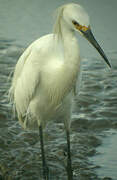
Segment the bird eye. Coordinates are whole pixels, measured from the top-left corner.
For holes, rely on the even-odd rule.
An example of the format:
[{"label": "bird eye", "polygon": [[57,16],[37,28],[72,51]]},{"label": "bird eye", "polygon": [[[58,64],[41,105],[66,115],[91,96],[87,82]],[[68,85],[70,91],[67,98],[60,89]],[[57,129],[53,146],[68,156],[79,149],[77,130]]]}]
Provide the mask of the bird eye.
[{"label": "bird eye", "polygon": [[79,25],[80,24],[76,21],[74,20],[71,22],[75,25]]}]

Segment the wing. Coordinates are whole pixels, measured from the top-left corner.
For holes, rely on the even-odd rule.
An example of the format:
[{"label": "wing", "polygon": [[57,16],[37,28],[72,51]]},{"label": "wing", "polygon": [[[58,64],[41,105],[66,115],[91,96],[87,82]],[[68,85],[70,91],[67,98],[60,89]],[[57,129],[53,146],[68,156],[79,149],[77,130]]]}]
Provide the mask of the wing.
[{"label": "wing", "polygon": [[19,78],[21,73],[23,70],[24,65],[26,61],[27,60],[29,55],[30,55],[30,50],[31,52],[30,48],[27,48],[21,56],[18,61],[15,67],[14,74],[13,75],[12,84],[9,91],[9,95],[10,101],[13,101],[14,99],[14,92],[17,82],[18,78]]},{"label": "wing", "polygon": [[34,50],[33,49],[31,45],[23,54],[18,61],[18,62],[16,65],[13,78],[12,83],[10,90],[10,96],[16,109],[18,116],[21,122],[21,118],[24,117],[28,110],[29,105],[35,94],[36,89],[39,88],[40,76],[40,71],[41,65],[39,59],[39,52],[38,52]]},{"label": "wing", "polygon": [[44,66],[49,60],[48,54],[51,54],[50,51],[52,51],[53,45],[53,35],[51,34],[44,36],[41,38],[32,43],[26,50],[20,58],[17,63],[15,69],[11,87],[9,93],[10,96],[18,115],[19,121],[20,119],[21,124],[24,128],[28,126],[27,125],[28,122],[25,117],[26,117],[27,113],[30,112],[29,108],[31,101],[33,104],[33,100],[37,93],[40,97],[40,79],[42,71]]}]

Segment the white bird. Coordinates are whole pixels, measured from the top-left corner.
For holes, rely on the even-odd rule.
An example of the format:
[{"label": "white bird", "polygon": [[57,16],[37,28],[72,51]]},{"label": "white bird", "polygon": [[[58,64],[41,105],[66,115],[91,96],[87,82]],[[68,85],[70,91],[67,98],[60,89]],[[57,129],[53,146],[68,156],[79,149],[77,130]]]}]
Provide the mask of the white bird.
[{"label": "white bird", "polygon": [[21,125],[24,129],[32,129],[39,128],[42,158],[43,170],[43,176],[44,180],[49,179],[48,174],[48,170],[45,158],[43,139],[43,129],[48,122],[48,121],[52,120],[60,113],[62,113],[64,117],[64,121],[67,138],[67,147],[68,157],[67,166],[68,180],[73,180],[73,175],[71,163],[70,146],[70,134],[69,136],[72,102],[80,70],[80,54],[77,39],[75,35],[75,31],[79,32],[83,36],[95,47],[104,59],[109,66],[111,67],[109,62],[103,51],[95,39],[91,31],[89,21],[89,16],[81,6],[77,4],[71,3],[62,6],[58,8],[56,21],[53,34],[49,34],[42,37],[34,42],[27,48],[19,59],[16,65],[13,78],[12,83],[10,90],[10,95],[14,103],[17,113],[19,121]]}]

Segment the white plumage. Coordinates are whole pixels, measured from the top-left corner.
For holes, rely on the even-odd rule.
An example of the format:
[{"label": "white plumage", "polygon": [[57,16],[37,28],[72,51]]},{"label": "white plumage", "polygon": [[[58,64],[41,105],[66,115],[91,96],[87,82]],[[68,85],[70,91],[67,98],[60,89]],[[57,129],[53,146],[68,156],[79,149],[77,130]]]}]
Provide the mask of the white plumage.
[{"label": "white plumage", "polygon": [[80,56],[78,44],[75,34],[75,31],[77,31],[88,40],[96,48],[107,64],[111,67],[109,62],[103,51],[95,39],[91,31],[89,24],[89,17],[82,7],[80,5],[71,3],[63,6],[58,9],[56,22],[54,28],[54,33],[46,35],[42,37],[34,42],[28,47],[20,58],[16,65],[11,87],[10,90],[10,95],[16,109],[20,123],[23,128],[32,129],[39,128],[42,158],[43,168],[43,176],[44,180],[48,180],[49,178],[47,165],[45,159],[44,147],[43,142],[43,129],[49,120],[52,120],[61,113],[63,115],[67,138],[67,152],[68,156],[67,167],[68,180],[73,180],[73,174],[71,165],[70,144],[70,138],[69,134],[71,114],[72,102],[74,94],[74,90],[76,90],[76,83],[78,89],[79,85],[77,83],[80,71]]},{"label": "white plumage", "polygon": [[[48,120],[54,118],[61,109],[67,122],[67,126],[69,127],[71,111],[71,104],[73,97],[73,93],[72,91],[75,86],[79,70],[80,70],[80,60],[78,44],[73,30],[67,25],[65,21],[61,15],[62,12],[65,7],[63,6],[59,11],[58,22],[56,22],[55,30],[54,34],[49,34],[42,37],[34,42],[28,47],[20,58],[15,68],[15,70],[11,88],[10,93],[13,94],[14,102],[20,123],[25,128],[33,129],[38,127],[41,122],[44,126]],[[74,4],[70,5],[67,5],[73,8]]]}]

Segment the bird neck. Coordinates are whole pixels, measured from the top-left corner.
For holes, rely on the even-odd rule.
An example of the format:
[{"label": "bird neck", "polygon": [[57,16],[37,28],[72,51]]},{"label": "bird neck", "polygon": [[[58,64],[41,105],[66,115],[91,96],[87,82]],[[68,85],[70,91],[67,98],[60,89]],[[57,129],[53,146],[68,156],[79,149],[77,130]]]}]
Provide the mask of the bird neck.
[{"label": "bird neck", "polygon": [[74,66],[78,66],[80,62],[78,42],[76,38],[75,33],[72,29],[70,29],[66,23],[65,24],[64,20],[61,20],[61,39],[63,48],[64,56],[64,63],[66,67],[69,67],[70,65],[70,69],[72,66],[74,69]]}]

